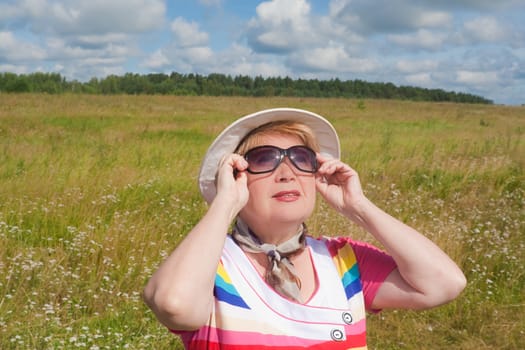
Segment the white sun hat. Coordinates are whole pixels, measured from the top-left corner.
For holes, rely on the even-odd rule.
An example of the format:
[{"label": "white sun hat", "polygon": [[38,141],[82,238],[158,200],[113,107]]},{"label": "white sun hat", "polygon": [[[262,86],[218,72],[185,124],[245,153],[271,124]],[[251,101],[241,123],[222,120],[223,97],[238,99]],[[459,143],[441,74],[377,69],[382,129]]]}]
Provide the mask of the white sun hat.
[{"label": "white sun hat", "polygon": [[287,120],[300,122],[310,127],[316,136],[319,144],[321,154],[338,159],[340,158],[340,142],[336,131],[330,122],[320,115],[305,110],[289,108],[275,108],[260,111],[247,115],[236,120],[221,132],[208,149],[202,162],[198,178],[200,191],[206,201],[210,204],[216,195],[216,188],[215,184],[219,163],[224,155],[233,153],[241,141],[249,132],[258,127],[269,122]]}]

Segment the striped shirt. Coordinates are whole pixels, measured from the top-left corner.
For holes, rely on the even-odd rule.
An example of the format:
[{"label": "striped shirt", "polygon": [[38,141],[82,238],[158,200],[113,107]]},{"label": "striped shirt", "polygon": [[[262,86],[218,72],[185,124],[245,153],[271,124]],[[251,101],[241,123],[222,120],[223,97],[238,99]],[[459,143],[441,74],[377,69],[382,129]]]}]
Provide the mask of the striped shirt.
[{"label": "striped shirt", "polygon": [[307,244],[318,282],[318,286],[312,297],[304,304],[289,300],[276,292],[265,282],[243,251],[228,236],[217,271],[214,290],[215,302],[208,324],[195,331],[185,332],[172,331],[180,335],[187,349],[223,349],[227,350],[256,349],[278,349],[287,350],[308,348],[313,349],[366,349],[366,310],[382,282],[395,267],[395,263],[389,256],[372,246],[345,238],[325,238],[315,239],[307,236]]}]

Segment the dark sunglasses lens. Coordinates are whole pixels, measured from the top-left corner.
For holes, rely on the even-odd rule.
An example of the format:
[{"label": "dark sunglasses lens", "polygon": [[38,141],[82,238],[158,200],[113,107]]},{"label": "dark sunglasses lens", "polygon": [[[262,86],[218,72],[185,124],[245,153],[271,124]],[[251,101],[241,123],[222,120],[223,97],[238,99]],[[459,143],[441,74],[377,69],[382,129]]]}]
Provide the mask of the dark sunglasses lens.
[{"label": "dark sunglasses lens", "polygon": [[309,172],[313,173],[317,171],[317,165],[316,156],[314,152],[310,149],[306,147],[302,146],[296,146],[298,147],[293,147],[289,149],[289,157],[293,164],[300,170],[305,172]]},{"label": "dark sunglasses lens", "polygon": [[280,153],[279,149],[271,147],[259,147],[251,150],[246,153],[245,158],[248,162],[248,171],[252,173],[260,173],[273,171],[276,168],[280,161]]}]

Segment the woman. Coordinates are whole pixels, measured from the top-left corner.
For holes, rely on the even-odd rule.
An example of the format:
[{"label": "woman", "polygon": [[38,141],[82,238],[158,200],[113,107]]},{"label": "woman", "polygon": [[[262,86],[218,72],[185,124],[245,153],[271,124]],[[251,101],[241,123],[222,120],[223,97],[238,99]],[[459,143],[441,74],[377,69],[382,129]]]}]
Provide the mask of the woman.
[{"label": "woman", "polygon": [[[272,109],[258,112],[239,119],[223,131],[210,147],[202,163],[199,178],[201,192],[210,205],[208,211],[152,276],[144,291],[145,301],[164,325],[181,336],[188,349],[295,348],[366,349],[365,313],[388,308],[425,309],[445,303],[457,297],[466,284],[464,275],[452,260],[434,244],[418,232],[392,217],[377,207],[363,194],[358,175],[350,166],[340,161],[339,139],[331,124],[321,116],[307,111],[294,109]],[[364,243],[354,241],[348,237],[310,237],[304,223],[313,211],[317,192],[338,212],[363,228],[382,244],[386,252]]]}]

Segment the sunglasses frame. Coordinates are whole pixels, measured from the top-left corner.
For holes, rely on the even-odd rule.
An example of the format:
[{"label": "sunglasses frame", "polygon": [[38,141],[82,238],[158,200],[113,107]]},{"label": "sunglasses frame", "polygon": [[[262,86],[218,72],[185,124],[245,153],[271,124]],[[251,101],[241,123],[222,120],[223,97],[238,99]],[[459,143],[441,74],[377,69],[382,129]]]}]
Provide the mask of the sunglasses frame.
[{"label": "sunglasses frame", "polygon": [[[276,146],[270,145],[262,145],[253,148],[249,150],[245,153],[244,157],[249,164],[249,155],[252,151],[257,150],[264,148],[268,148],[279,151],[279,160],[274,167],[268,170],[260,171],[252,171],[248,165],[247,171],[251,174],[259,174],[268,173],[272,172],[279,167],[279,166],[284,160],[286,156],[297,170],[307,173],[316,173],[318,169],[319,165],[317,159],[315,151],[308,147],[304,145],[297,145],[290,147],[287,149],[283,149]],[[312,170],[305,170],[300,168],[295,162],[291,154],[293,150],[298,148],[306,150],[312,156],[314,169]]]}]

